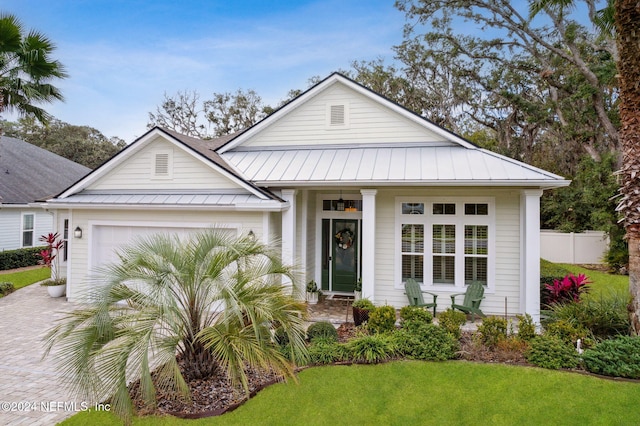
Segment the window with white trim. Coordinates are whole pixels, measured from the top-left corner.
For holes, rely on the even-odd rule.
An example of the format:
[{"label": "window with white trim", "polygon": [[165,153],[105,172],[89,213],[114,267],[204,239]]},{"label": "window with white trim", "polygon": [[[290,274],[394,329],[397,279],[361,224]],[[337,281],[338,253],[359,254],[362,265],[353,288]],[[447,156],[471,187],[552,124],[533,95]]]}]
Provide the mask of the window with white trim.
[{"label": "window with white trim", "polygon": [[24,213],[22,216],[22,247],[33,247],[34,243],[34,225],[35,215],[32,213]]},{"label": "window with white trim", "polygon": [[495,253],[492,247],[494,235],[495,208],[493,198],[476,198],[450,197],[446,199],[430,198],[397,199],[397,218],[399,245],[397,260],[400,282],[404,283],[407,279],[412,278],[424,286],[442,289],[462,289],[473,282],[479,282],[488,287],[492,287],[491,276]]}]

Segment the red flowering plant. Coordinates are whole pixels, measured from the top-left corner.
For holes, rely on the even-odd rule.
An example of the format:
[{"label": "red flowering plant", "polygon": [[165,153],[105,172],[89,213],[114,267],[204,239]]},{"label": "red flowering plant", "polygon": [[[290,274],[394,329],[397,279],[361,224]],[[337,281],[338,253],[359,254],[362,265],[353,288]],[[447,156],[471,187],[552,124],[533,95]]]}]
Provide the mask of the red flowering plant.
[{"label": "red flowering plant", "polygon": [[59,260],[58,256],[60,251],[64,248],[64,241],[61,240],[58,233],[48,233],[50,234],[43,235],[39,237],[39,241],[45,243],[46,247],[38,253],[39,260],[38,263],[43,266],[51,268],[51,279],[45,281],[40,285],[47,286],[66,284],[66,278],[60,277],[59,264]]},{"label": "red flowering plant", "polygon": [[578,274],[578,276],[571,274],[565,276],[562,280],[555,279],[553,284],[545,284],[545,288],[548,292],[547,296],[547,300],[550,305],[572,302],[580,302],[582,294],[589,291],[589,284],[592,283],[585,274]]}]

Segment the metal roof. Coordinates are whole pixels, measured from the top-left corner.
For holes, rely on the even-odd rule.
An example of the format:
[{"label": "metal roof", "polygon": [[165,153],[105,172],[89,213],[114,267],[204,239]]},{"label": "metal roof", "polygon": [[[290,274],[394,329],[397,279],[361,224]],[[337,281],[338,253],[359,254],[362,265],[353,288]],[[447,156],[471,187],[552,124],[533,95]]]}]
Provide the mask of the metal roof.
[{"label": "metal roof", "polygon": [[315,184],[374,183],[379,185],[390,184],[459,184],[472,185],[499,184],[505,185],[564,186],[569,182],[557,175],[483,149],[457,146],[430,145],[420,146],[378,146],[342,147],[334,145],[311,149],[294,149],[288,148],[261,150],[228,151],[221,156],[247,179],[259,185],[278,186],[290,184]]},{"label": "metal roof", "polygon": [[262,199],[252,194],[208,193],[125,193],[112,194],[87,191],[72,195],[63,199],[59,198],[47,201],[49,205],[76,207],[98,207],[102,208],[127,206],[138,207],[196,208],[202,207],[209,209],[213,207],[219,207],[229,209],[250,209],[255,208],[280,210],[283,204],[279,201]]}]

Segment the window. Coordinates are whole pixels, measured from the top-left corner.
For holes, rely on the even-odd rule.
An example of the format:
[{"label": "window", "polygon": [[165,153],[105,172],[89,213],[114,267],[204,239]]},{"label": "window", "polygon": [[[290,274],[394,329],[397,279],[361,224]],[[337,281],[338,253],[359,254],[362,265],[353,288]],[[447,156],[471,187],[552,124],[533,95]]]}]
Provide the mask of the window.
[{"label": "window", "polygon": [[64,219],[63,238],[63,261],[66,262],[68,258],[68,247],[69,225],[69,219]]},{"label": "window", "polygon": [[34,242],[34,216],[33,212],[28,214],[23,214],[22,219],[22,247],[32,247]]},{"label": "window", "polygon": [[414,279],[426,288],[431,287],[442,290],[464,291],[464,287],[474,282],[479,282],[488,287],[492,286],[491,274],[493,273],[494,251],[492,247],[495,217],[492,198],[477,199],[450,197],[446,199],[428,198],[402,199],[398,196],[396,214],[399,244],[396,256],[397,272],[400,284],[410,278]]},{"label": "window", "polygon": [[424,225],[414,224],[406,224],[402,226],[402,281],[412,278],[418,282],[424,282],[424,277],[423,271],[424,263]]}]

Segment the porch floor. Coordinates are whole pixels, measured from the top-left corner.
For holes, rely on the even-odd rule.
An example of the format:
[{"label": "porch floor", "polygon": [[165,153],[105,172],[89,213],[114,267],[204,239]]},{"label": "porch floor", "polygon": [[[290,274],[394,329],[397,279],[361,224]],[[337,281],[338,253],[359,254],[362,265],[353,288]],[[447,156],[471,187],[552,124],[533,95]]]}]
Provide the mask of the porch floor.
[{"label": "porch floor", "polygon": [[[354,300],[352,297],[338,296],[328,297],[322,296],[316,305],[307,304],[307,311],[309,315],[308,321],[311,323],[314,322],[327,321],[331,323],[336,327],[345,322],[353,322],[353,314],[351,306]],[[463,331],[476,331],[478,326],[482,323],[482,318],[477,317],[473,323],[469,319],[462,328]],[[397,317],[399,321],[399,310],[396,310]],[[434,321],[437,325],[437,317]]]}]

